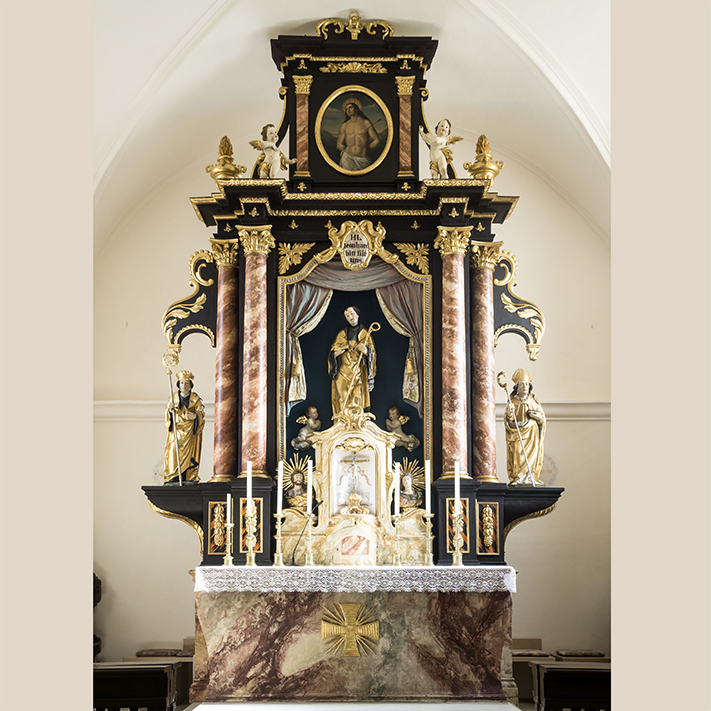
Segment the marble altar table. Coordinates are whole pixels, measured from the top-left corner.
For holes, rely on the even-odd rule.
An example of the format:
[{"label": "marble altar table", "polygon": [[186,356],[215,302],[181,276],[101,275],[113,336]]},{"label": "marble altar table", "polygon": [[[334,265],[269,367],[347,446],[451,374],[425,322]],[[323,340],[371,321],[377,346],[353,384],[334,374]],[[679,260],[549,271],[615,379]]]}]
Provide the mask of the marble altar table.
[{"label": "marble altar table", "polygon": [[196,569],[196,629],[195,676],[191,691],[191,702],[298,701],[306,702],[365,701],[438,702],[476,700],[506,701],[506,693],[502,685],[502,668],[510,671],[511,623],[511,593],[515,591],[515,570],[506,566],[446,567],[225,567],[202,566]]}]

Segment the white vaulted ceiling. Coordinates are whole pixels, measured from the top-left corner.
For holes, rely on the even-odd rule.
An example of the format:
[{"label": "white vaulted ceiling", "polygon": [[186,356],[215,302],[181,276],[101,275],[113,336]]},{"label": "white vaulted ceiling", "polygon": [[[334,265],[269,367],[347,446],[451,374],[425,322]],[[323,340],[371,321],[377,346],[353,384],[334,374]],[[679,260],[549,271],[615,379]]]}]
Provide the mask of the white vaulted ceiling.
[{"label": "white vaulted ceiling", "polygon": [[[94,0],[95,45],[94,56],[95,254],[99,253],[166,182],[199,171],[216,159],[218,140],[227,133],[234,145],[236,162],[251,166],[255,159],[249,144],[264,123],[278,121],[283,107],[278,95],[281,75],[271,59],[270,40],[280,35],[315,34],[316,23],[327,17],[346,19],[350,10],[356,8],[364,20],[381,19],[391,23],[397,35],[433,37],[440,42],[427,78],[430,97],[424,108],[430,125],[445,115],[452,121],[453,133],[464,137],[455,154],[459,175],[463,161],[473,159],[475,141],[482,132],[490,139],[494,158],[518,163],[542,179],[580,214],[601,238],[609,245],[610,133],[610,0],[391,0],[344,5],[312,0],[255,2],[251,0]],[[204,195],[215,189],[206,175]]]}]

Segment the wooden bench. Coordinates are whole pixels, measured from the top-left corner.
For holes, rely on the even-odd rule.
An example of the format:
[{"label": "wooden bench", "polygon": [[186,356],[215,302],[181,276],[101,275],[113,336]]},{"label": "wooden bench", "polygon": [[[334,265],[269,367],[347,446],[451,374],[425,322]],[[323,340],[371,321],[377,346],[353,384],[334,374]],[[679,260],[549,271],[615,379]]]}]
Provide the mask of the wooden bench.
[{"label": "wooden bench", "polygon": [[536,711],[548,711],[552,709],[563,709],[597,711],[604,709],[608,711],[611,707],[611,664],[603,662],[579,662],[533,661],[528,663],[533,673],[533,692]]},{"label": "wooden bench", "polygon": [[131,711],[136,711],[140,708],[146,708],[150,711],[175,711],[177,701],[178,675],[185,665],[180,661],[162,662],[135,662],[95,663],[93,675],[94,681],[94,710],[99,711],[117,711],[122,708],[127,708]]}]

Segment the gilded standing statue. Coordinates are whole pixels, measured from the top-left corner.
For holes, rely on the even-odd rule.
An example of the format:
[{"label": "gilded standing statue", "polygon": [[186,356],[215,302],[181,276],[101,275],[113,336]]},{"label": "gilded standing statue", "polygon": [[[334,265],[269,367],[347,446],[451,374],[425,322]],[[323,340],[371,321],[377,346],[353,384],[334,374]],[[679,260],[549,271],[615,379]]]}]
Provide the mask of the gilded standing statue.
[{"label": "gilded standing statue", "polygon": [[514,384],[509,401],[506,407],[504,420],[507,448],[507,471],[510,485],[543,485],[540,475],[543,463],[546,420],[544,412],[532,391],[533,386],[530,374],[524,369],[517,369],[512,376]]},{"label": "gilded standing statue", "polygon": [[172,399],[167,406],[165,416],[165,425],[168,430],[165,451],[164,485],[178,484],[181,477],[183,483],[199,483],[198,471],[199,467],[203,432],[205,421],[204,405],[199,395],[193,391],[193,374],[188,371],[181,371],[176,374],[178,390],[173,393]]},{"label": "gilded standing statue", "polygon": [[356,307],[350,306],[343,312],[348,325],[338,333],[331,347],[329,358],[329,370],[332,380],[332,406],[334,416],[348,407],[357,406],[366,411],[370,406],[370,393],[373,389],[376,372],[376,353],[370,332],[360,324],[360,312]]}]

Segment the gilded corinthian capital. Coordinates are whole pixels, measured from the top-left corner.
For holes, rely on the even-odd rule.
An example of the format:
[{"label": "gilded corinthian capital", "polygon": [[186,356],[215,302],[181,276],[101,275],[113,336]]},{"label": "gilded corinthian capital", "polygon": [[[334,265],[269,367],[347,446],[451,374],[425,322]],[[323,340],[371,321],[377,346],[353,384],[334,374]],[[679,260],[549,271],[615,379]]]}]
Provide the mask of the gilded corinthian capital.
[{"label": "gilded corinthian capital", "polygon": [[295,87],[295,94],[304,94],[308,95],[310,92],[310,88],[313,81],[313,76],[309,75],[294,75],[293,80]]},{"label": "gilded corinthian capital", "polygon": [[396,76],[395,79],[398,91],[398,95],[411,95],[413,91],[413,87],[415,79],[415,76]]},{"label": "gilded corinthian capital", "polygon": [[471,258],[472,266],[477,269],[481,268],[493,270],[501,257],[501,252],[500,248],[503,242],[480,242],[473,240],[471,242]]},{"label": "gilded corinthian capital", "polygon": [[438,235],[434,243],[434,247],[440,251],[442,257],[453,254],[459,254],[464,255],[469,244],[470,234],[473,226],[464,226],[452,227],[438,226]]},{"label": "gilded corinthian capital", "polygon": [[257,227],[241,228],[238,232],[245,254],[258,253],[266,256],[275,245],[275,241],[271,232],[271,225]]},{"label": "gilded corinthian capital", "polygon": [[238,262],[238,255],[239,239],[214,239],[210,238],[209,240],[212,246],[212,250],[214,255],[215,261],[218,267],[229,266],[237,266]]}]

